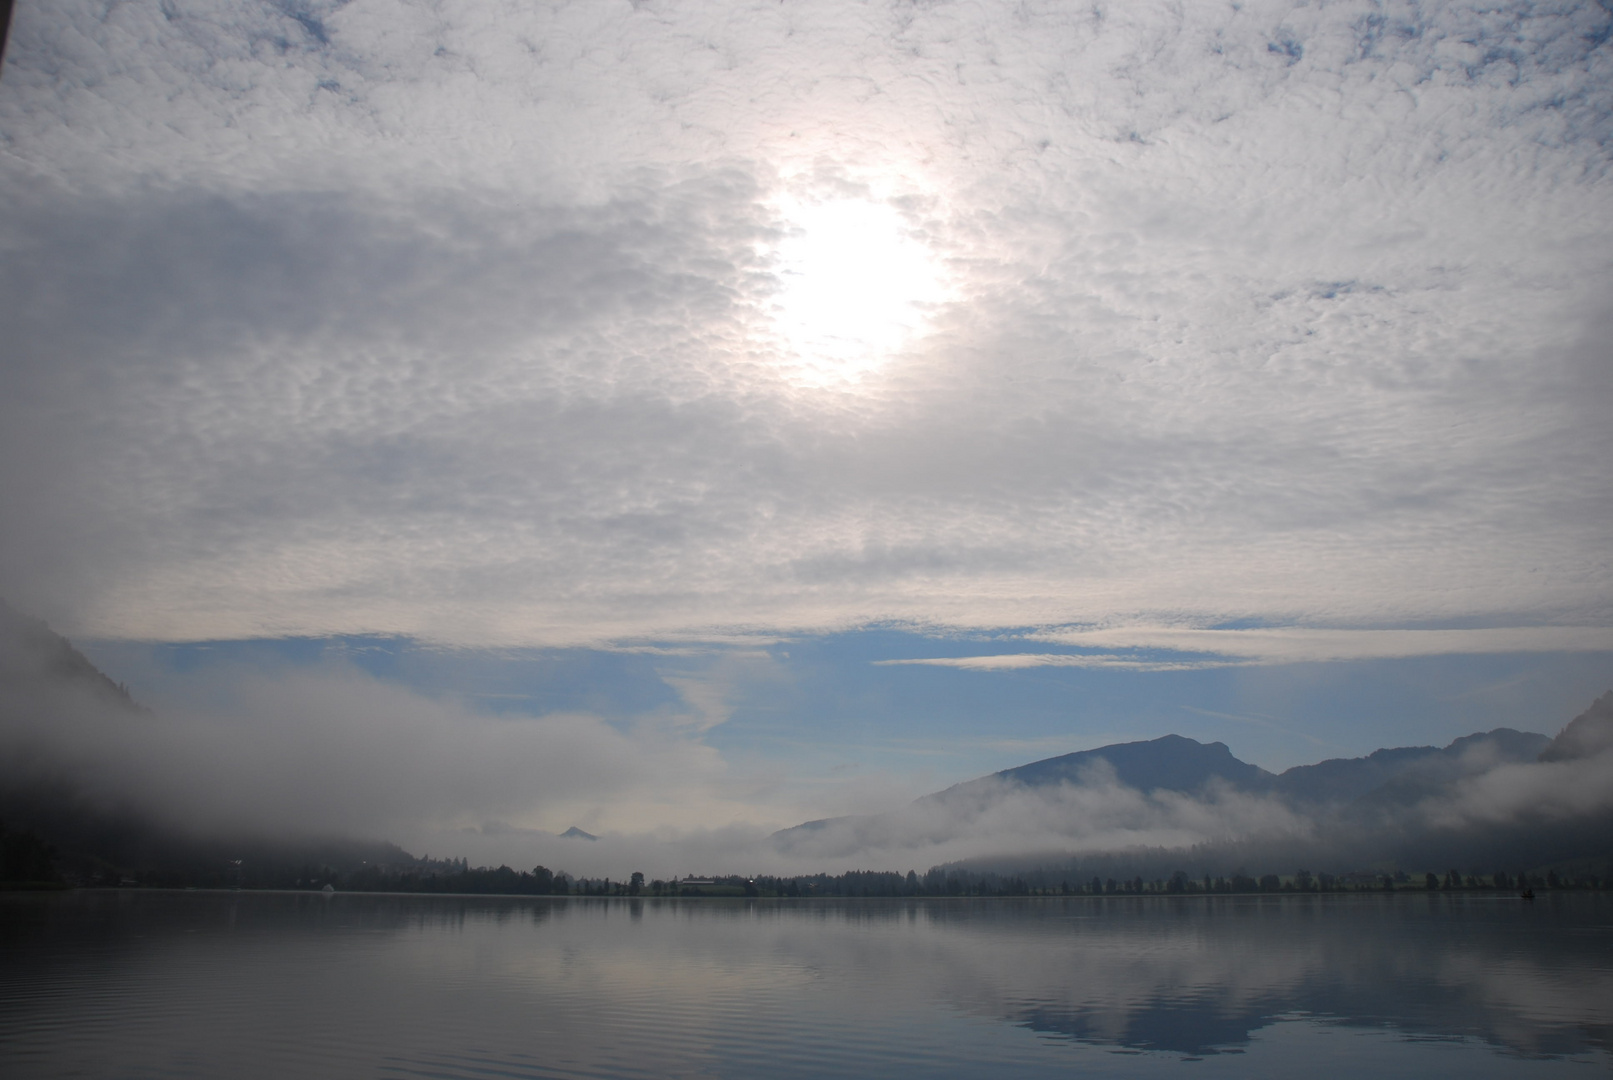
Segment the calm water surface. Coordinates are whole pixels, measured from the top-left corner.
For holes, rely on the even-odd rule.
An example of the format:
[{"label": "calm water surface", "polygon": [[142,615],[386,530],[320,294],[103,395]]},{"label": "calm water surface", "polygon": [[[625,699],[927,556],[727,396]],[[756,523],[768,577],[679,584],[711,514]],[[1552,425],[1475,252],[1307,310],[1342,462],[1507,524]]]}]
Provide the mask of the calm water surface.
[{"label": "calm water surface", "polygon": [[1465,895],[891,901],[664,901],[125,891],[0,897],[0,1076],[23,1077],[728,1077],[1269,1075],[1301,1069],[1309,1076],[1603,1076],[1613,1067],[1613,902],[1593,894],[1552,895],[1533,902]]}]

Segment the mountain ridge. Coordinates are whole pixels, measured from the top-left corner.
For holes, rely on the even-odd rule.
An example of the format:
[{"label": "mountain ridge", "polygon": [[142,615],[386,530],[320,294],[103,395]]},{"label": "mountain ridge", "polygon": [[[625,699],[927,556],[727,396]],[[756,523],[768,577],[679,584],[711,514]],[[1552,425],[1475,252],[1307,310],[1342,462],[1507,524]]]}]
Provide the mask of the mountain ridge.
[{"label": "mountain ridge", "polygon": [[149,713],[149,709],[135,701],[125,686],[116,682],[100,670],[67,639],[53,631],[45,621],[20,613],[0,597],[0,678],[39,676],[86,688],[98,696],[132,712]]},{"label": "mountain ridge", "polygon": [[[1386,747],[1356,758],[1334,758],[1273,773],[1235,757],[1223,742],[1204,743],[1174,734],[1058,755],[961,782],[913,800],[913,806],[990,800],[1006,787],[1032,790],[1084,782],[1106,766],[1115,781],[1146,793],[1168,792],[1201,796],[1218,783],[1243,794],[1273,795],[1310,810],[1341,809],[1376,796],[1378,805],[1410,801],[1465,775],[1498,764],[1551,760],[1542,756],[1566,738],[1564,755],[1603,745],[1602,728],[1588,721],[1607,713],[1606,729],[1613,733],[1613,691],[1568,725],[1558,739],[1505,727],[1459,737],[1445,746]],[[771,839],[786,846],[795,838],[841,824],[876,820],[880,815],[852,815],[811,820],[773,833]]]}]

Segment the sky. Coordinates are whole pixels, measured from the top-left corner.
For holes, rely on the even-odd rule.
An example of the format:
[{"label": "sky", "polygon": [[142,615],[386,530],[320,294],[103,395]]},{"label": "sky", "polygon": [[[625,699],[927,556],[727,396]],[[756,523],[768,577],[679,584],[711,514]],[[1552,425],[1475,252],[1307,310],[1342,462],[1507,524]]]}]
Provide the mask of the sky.
[{"label": "sky", "polygon": [[316,756],[347,716],[376,716],[350,747],[391,740],[477,776],[465,724],[547,779],[492,806],[445,796],[352,825],[435,839],[466,828],[719,829],[865,810],[1050,754],[1176,731],[1271,768],[1510,726],[1552,734],[1613,684],[1613,175],[1613,10],[1604,3],[458,3],[172,0],[159,4],[18,0],[0,81],[0,596],[66,634],[145,702],[199,725],[253,723]]}]

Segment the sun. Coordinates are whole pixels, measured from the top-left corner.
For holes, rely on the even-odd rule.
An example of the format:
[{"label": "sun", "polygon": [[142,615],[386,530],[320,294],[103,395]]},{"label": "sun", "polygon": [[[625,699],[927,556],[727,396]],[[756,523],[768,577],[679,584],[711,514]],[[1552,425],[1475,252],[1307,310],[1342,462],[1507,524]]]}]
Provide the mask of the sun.
[{"label": "sun", "polygon": [[927,330],[928,314],[945,296],[940,268],[933,254],[892,205],[872,200],[842,199],[786,207],[787,231],[775,254],[782,287],[775,299],[774,313],[778,329],[799,365],[819,379],[853,379],[879,368],[887,358]]}]

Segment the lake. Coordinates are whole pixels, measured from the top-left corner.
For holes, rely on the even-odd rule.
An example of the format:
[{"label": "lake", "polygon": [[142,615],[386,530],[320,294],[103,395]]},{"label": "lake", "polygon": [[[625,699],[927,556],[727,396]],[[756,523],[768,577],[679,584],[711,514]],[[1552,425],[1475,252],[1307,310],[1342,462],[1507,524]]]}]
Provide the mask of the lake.
[{"label": "lake", "polygon": [[122,890],[0,896],[0,1074],[9,1077],[765,1077],[1166,1075],[1461,1076],[1605,1075],[1613,1064],[1613,896],[1554,893],[1533,901],[1477,894],[885,900],[650,900]]}]

